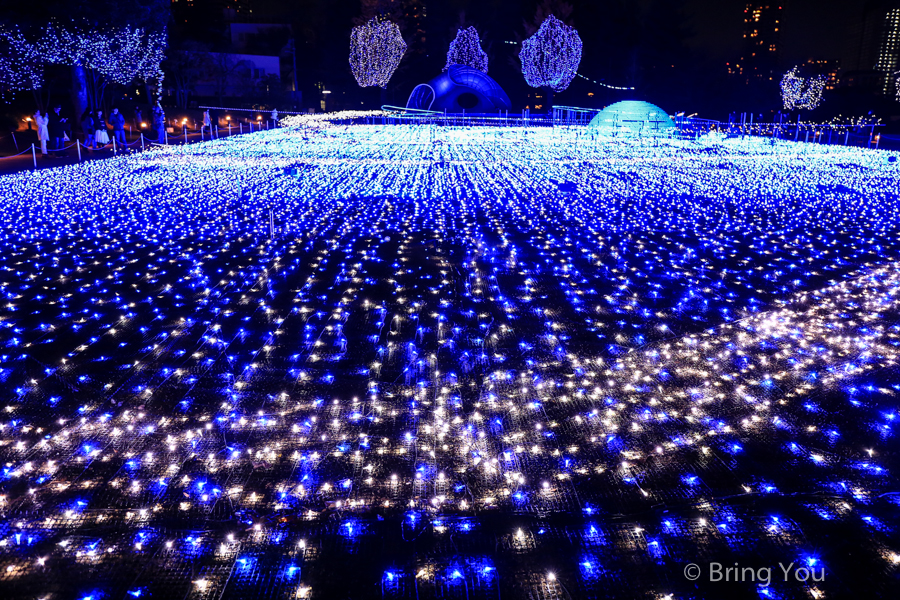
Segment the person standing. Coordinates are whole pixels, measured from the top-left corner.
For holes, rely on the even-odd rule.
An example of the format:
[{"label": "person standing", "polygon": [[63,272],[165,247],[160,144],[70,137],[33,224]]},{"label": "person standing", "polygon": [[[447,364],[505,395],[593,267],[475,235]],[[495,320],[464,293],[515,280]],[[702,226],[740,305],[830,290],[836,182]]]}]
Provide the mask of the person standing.
[{"label": "person standing", "polygon": [[124,128],[125,120],[123,115],[119,112],[118,108],[113,108],[109,120],[110,125],[113,127],[114,139],[116,143],[123,151],[127,151],[127,145]]},{"label": "person standing", "polygon": [[82,129],[85,135],[85,140],[84,144],[85,148],[95,149],[96,147],[94,137],[95,125],[93,115],[89,109],[84,112],[81,118],[81,123]]},{"label": "person standing", "polygon": [[134,130],[140,131],[143,127],[142,112],[140,105],[135,105],[134,112],[134,121],[133,126]]},{"label": "person standing", "polygon": [[153,109],[153,118],[154,128],[157,133],[157,143],[162,144],[166,143],[165,120],[165,114],[159,102],[157,102]]},{"label": "person standing", "polygon": [[107,130],[107,126],[101,110],[97,110],[94,120],[95,133],[94,131],[95,142],[97,146],[102,148],[105,144],[109,143],[109,139]]},{"label": "person standing", "polygon": [[48,115],[42,115],[42,114],[39,108],[34,115],[34,120],[37,126],[37,134],[40,144],[42,157],[47,157],[47,143],[49,140],[48,124],[49,120]]},{"label": "person standing", "polygon": [[273,109],[271,113],[270,117],[273,122],[273,126],[277,128],[278,124],[278,119],[279,117],[277,109]]},{"label": "person standing", "polygon": [[210,116],[209,110],[205,110],[203,114],[203,121],[201,129],[201,138],[204,129],[210,132],[210,137],[212,134],[212,124]]},{"label": "person standing", "polygon": [[66,124],[67,118],[61,116],[61,104],[56,104],[48,115],[48,132],[52,147],[52,151],[58,156],[63,156],[63,149]]}]

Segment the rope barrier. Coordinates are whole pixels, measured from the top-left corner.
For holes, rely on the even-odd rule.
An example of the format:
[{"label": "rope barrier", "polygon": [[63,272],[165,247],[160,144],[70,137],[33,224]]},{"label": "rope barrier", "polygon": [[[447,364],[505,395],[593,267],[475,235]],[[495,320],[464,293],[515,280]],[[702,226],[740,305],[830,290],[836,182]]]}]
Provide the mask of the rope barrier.
[{"label": "rope barrier", "polygon": [[[78,154],[78,161],[83,163],[85,159],[81,155],[80,148],[95,150],[108,149],[106,148],[88,147],[82,140],[75,138],[74,143],[60,148],[48,148],[46,156],[51,156],[56,153],[60,153],[75,147]],[[151,141],[141,132],[138,139],[130,143],[118,144],[118,148],[125,147],[131,147],[140,144],[143,150],[146,145],[148,150],[151,147],[173,147],[185,144],[179,143],[165,144],[161,144]],[[0,160],[14,158],[27,154],[29,151],[33,153],[34,169],[38,169],[36,150],[37,146],[33,143],[30,147],[16,154],[8,156],[0,156]],[[237,132],[226,134],[226,137],[236,134]],[[116,145],[115,141],[111,140],[112,146]],[[218,139],[218,135],[216,137],[212,139]],[[96,158],[101,158],[101,156],[96,156]],[[198,130],[193,133],[199,133]]]},{"label": "rope barrier", "polygon": [[[220,110],[230,112],[252,112],[261,114],[263,113],[267,113],[271,114],[272,111],[278,109],[252,109],[230,108],[222,107],[202,106],[197,107],[203,109]],[[277,115],[288,114],[296,115],[301,114],[310,114],[307,112],[285,111],[278,110]]]},{"label": "rope barrier", "polygon": [[24,154],[31,151],[31,150],[30,146],[28,149],[17,154],[11,155],[10,156],[0,157],[0,160],[5,159],[15,158],[16,157]]},{"label": "rope barrier", "polygon": [[[136,145],[140,143],[140,139],[139,139],[130,143],[120,144],[122,143],[117,143],[118,146],[131,146]],[[92,148],[88,146],[79,140],[79,143],[85,148],[92,149]],[[105,145],[106,146],[111,145],[113,140],[111,140],[110,143]]]}]

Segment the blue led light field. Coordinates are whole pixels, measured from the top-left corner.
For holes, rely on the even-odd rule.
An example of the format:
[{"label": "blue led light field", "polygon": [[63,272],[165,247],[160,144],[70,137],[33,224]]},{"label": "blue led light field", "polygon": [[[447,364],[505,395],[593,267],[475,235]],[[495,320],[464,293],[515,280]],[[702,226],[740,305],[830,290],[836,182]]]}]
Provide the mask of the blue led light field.
[{"label": "blue led light field", "polygon": [[[289,128],[0,178],[0,597],[19,598],[791,598],[888,597],[900,574],[897,420],[900,389],[900,169],[894,153],[766,140],[615,138],[587,128],[464,128],[356,125]],[[755,580],[709,581],[713,562],[752,568]],[[685,577],[690,562],[702,567],[699,581]],[[795,569],[785,580],[778,564]],[[755,575],[771,567],[768,583]]]}]

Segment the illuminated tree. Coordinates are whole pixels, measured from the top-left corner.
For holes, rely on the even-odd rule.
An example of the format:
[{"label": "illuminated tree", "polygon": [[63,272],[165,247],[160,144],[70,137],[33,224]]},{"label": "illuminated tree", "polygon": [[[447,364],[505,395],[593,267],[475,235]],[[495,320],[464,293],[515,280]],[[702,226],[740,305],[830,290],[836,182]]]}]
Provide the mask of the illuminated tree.
[{"label": "illuminated tree", "polygon": [[826,77],[822,75],[807,78],[798,75],[798,67],[794,67],[783,76],[781,83],[781,94],[785,110],[813,110],[821,104],[823,91],[826,84]]},{"label": "illuminated tree", "polygon": [[582,42],[576,30],[565,24],[554,16],[550,14],[543,22],[536,33],[524,41],[519,55],[522,65],[522,70],[527,83],[533,87],[547,87],[554,91],[562,91],[566,89],[576,74],[582,56]]},{"label": "illuminated tree", "polygon": [[407,47],[396,24],[376,17],[361,26],[354,27],[351,34],[349,59],[353,75],[361,87],[377,86],[385,89],[388,82],[399,65]]},{"label": "illuminated tree", "polygon": [[445,71],[453,64],[463,65],[488,73],[488,56],[482,48],[479,36],[477,30],[473,27],[469,27],[465,29],[459,29],[456,37],[451,43],[447,55],[447,61],[443,71]]},{"label": "illuminated tree", "polygon": [[397,25],[403,37],[408,43],[405,55],[408,61],[415,56],[422,56],[426,55],[425,42],[426,34],[424,23],[426,11],[424,0],[360,0],[360,16],[354,20],[354,25],[364,25],[374,18],[391,22]]},{"label": "illuminated tree", "polygon": [[39,90],[43,84],[43,65],[38,50],[17,28],[11,29],[0,28],[0,99],[4,99],[8,93],[26,90]]},{"label": "illuminated tree", "polygon": [[148,33],[144,29],[129,27],[98,29],[52,24],[44,28],[39,45],[40,55],[46,63],[76,66],[83,68],[87,76],[87,90],[90,106],[96,108],[101,105],[105,89],[109,83],[128,84],[136,80],[155,80],[158,89],[162,82],[163,76],[161,64],[165,57],[166,39],[165,29],[159,33]]}]

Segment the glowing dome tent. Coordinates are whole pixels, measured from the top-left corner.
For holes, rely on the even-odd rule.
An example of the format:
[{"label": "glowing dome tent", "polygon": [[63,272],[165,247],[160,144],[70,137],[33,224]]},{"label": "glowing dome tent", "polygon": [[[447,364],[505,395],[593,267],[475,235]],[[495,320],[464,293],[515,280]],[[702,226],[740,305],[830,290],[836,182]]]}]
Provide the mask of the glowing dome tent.
[{"label": "glowing dome tent", "polygon": [[592,119],[589,126],[595,128],[616,130],[637,133],[647,133],[660,132],[675,128],[675,124],[665,111],[655,105],[641,101],[620,101],[605,108]]},{"label": "glowing dome tent", "polygon": [[494,80],[484,73],[476,69],[460,65],[451,65],[446,72],[427,83],[416,86],[410,96],[406,107],[412,109],[456,113],[466,112],[476,114],[509,111],[511,103],[507,95]]}]

